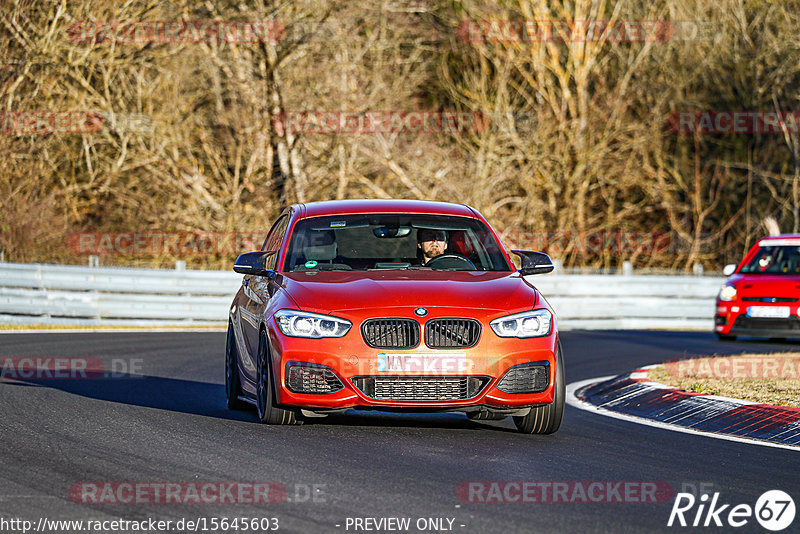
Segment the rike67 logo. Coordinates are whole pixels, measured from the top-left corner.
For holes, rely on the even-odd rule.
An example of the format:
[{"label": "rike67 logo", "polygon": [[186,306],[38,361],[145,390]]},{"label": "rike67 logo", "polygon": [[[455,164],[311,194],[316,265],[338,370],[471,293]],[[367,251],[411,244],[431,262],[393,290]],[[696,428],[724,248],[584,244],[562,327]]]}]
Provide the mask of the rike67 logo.
[{"label": "rike67 logo", "polygon": [[786,529],[794,520],[796,511],[795,504],[791,496],[780,490],[770,490],[760,495],[753,508],[748,504],[740,504],[733,506],[719,502],[720,492],[715,492],[711,498],[705,493],[701,495],[698,500],[692,493],[678,493],[670,514],[667,526],[695,527],[724,526],[737,528],[746,525],[754,517],[763,528],[772,531],[780,531]]}]

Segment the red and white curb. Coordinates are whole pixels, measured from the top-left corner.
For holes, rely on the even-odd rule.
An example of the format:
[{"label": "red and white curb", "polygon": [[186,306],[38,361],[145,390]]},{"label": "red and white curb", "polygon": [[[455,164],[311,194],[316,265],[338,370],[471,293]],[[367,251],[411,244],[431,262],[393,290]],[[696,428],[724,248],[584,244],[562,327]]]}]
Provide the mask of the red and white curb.
[{"label": "red and white curb", "polygon": [[567,386],[567,403],[575,408],[630,422],[679,432],[755,445],[800,451],[800,409],[766,405],[714,395],[691,393],[650,380],[648,371],[658,365],[651,365],[639,368],[625,375],[600,377],[572,383]]}]

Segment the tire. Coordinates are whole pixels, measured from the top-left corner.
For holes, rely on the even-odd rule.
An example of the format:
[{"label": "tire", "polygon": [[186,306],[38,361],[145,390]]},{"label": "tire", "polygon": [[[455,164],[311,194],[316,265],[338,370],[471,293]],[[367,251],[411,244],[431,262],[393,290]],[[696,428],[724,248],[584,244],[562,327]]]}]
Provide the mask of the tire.
[{"label": "tire", "polygon": [[276,425],[291,425],[299,423],[296,411],[280,408],[275,404],[274,383],[272,375],[266,333],[262,328],[259,337],[257,360],[257,378],[256,382],[257,397],[256,401],[258,419],[262,423]]},{"label": "tire", "polygon": [[717,336],[719,341],[736,341],[737,337],[736,335],[732,335],[720,334],[718,332]]},{"label": "tire", "polygon": [[518,430],[525,434],[552,434],[558,430],[563,418],[566,390],[562,352],[560,341],[556,355],[556,371],[554,397],[553,401],[546,405],[532,407],[530,413],[524,416],[514,416],[513,420]]},{"label": "tire", "polygon": [[227,335],[225,357],[225,383],[226,401],[228,409],[233,410],[243,410],[248,408],[248,404],[238,398],[241,392],[240,376],[238,370],[238,354],[235,339],[231,322],[229,320]]}]

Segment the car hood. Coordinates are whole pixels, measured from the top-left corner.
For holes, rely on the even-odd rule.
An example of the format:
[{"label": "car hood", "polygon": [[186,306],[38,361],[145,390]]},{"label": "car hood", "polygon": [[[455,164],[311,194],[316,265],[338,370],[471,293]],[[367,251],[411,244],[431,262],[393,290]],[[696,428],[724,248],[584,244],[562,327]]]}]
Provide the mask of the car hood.
[{"label": "car hood", "polygon": [[517,273],[476,271],[334,271],[336,272],[289,273],[283,274],[283,287],[301,309],[318,313],[375,308],[385,309],[389,308],[444,307],[516,312],[532,309],[538,298],[535,288]]},{"label": "car hood", "polygon": [[728,282],[732,283],[736,286],[739,297],[787,297],[800,298],[800,276],[788,275],[748,274],[738,274],[731,277]]}]

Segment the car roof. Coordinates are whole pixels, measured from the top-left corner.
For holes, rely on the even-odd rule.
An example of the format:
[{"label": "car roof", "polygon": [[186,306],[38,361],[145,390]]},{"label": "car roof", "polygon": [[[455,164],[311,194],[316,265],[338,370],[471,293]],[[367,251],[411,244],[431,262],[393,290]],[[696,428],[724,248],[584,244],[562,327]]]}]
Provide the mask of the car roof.
[{"label": "car roof", "polygon": [[757,245],[775,245],[796,246],[800,245],[800,234],[781,234],[779,235],[767,236],[760,239],[757,243]]},{"label": "car roof", "polygon": [[476,218],[476,212],[467,205],[435,201],[417,200],[382,199],[359,199],[355,200],[338,200],[314,202],[297,205],[301,218],[331,215],[337,215],[371,213],[412,213],[460,216]]}]

